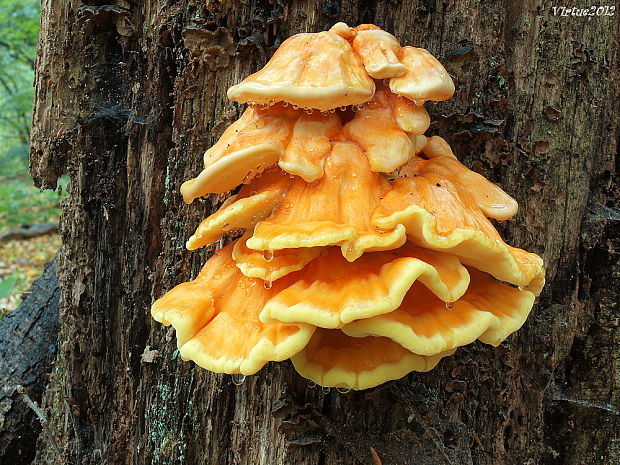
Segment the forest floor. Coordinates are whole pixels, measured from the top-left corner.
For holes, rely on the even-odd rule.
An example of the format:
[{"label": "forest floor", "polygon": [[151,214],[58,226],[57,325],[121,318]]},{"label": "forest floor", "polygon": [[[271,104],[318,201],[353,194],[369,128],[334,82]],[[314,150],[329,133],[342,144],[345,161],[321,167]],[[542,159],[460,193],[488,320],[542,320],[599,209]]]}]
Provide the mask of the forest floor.
[{"label": "forest floor", "polygon": [[[36,278],[42,273],[45,264],[52,259],[60,246],[61,240],[58,234],[49,234],[27,239],[19,239],[0,242],[0,317],[17,307],[21,301],[22,294],[29,289]],[[7,177],[0,177],[0,237],[5,230],[31,224],[47,222],[57,222],[60,214],[59,204],[66,188],[66,180],[61,181],[61,188],[58,192],[52,191],[40,191],[32,185],[32,180],[26,174]]]},{"label": "forest floor", "polygon": [[[0,298],[0,318],[8,312],[16,308],[21,302],[23,293],[28,291],[33,283],[43,272],[44,265],[52,259],[61,245],[61,240],[59,234],[49,234],[29,239],[13,240],[0,244],[0,288],[3,284],[7,288],[5,296]],[[2,295],[2,289],[0,289],[0,295]]]}]

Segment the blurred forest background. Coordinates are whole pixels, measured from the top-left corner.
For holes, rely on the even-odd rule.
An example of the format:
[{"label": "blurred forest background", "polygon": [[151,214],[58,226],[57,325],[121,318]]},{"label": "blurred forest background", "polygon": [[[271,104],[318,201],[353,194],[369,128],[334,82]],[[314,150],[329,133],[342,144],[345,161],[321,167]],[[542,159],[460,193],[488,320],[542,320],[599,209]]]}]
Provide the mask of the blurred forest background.
[{"label": "blurred forest background", "polygon": [[[31,116],[34,91],[33,84],[40,13],[40,2],[36,0],[0,0],[0,318],[19,304],[22,294],[42,271],[44,263],[50,260],[60,246],[60,239],[57,233],[40,235],[27,239],[17,238],[24,227],[46,223],[58,223],[59,203],[65,191],[67,180],[62,180],[57,191],[40,191],[34,187],[28,172],[28,160]],[[54,228],[48,224],[47,230]]]}]

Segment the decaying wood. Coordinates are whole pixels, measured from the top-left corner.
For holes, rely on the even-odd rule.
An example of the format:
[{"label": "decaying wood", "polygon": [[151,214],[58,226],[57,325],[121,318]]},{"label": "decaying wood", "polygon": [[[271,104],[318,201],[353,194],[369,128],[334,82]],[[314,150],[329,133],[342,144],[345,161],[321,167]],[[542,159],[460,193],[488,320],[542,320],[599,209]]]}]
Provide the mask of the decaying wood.
[{"label": "decaying wood", "polygon": [[[618,443],[620,391],[617,298],[619,289],[618,222],[603,213],[619,198],[617,160],[619,79],[617,50],[618,16],[585,18],[554,16],[550,5],[537,2],[341,1],[306,1],[118,0],[115,5],[44,0],[32,135],[31,171],[38,186],[54,187],[61,172],[70,174],[70,198],[64,205],[61,229],[64,244],[59,263],[62,294],[60,349],[44,403],[67,464],[373,464],[373,449],[383,464],[611,464],[620,462]],[[282,40],[293,33],[326,29],[337,21],[377,23],[406,43],[427,48],[444,62],[458,89],[454,99],[431,107],[433,122],[429,133],[443,135],[465,163],[499,184],[521,203],[518,217],[499,226],[507,242],[544,255],[549,281],[531,317],[522,329],[497,349],[477,343],[460,350],[429,374],[415,374],[372,390],[344,395],[309,387],[287,363],[273,364],[235,388],[226,376],[210,374],[178,359],[173,333],[150,320],[150,302],[172,286],[195,275],[207,255],[184,251],[184,243],[200,220],[215,207],[216,200],[184,206],[178,192],[181,182],[197,174],[203,153],[242,109],[226,100],[226,88],[262,66]],[[53,463],[56,457],[48,437],[41,437],[36,463]]]},{"label": "decaying wood", "polygon": [[0,464],[22,465],[31,463],[35,456],[36,442],[41,430],[41,422],[31,407],[23,401],[27,399],[34,403],[40,401],[48,382],[51,366],[57,352],[58,314],[60,291],[57,278],[55,260],[46,266],[42,276],[36,280],[22,304],[0,320],[0,399]]}]

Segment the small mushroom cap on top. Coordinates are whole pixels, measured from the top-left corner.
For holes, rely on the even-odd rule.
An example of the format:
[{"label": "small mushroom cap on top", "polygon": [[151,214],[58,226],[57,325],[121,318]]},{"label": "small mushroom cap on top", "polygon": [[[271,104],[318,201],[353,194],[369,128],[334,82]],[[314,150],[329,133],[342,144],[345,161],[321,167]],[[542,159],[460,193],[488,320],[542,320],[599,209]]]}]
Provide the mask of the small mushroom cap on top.
[{"label": "small mushroom cap on top", "polygon": [[305,348],[291,359],[298,373],[322,386],[359,390],[371,388],[388,381],[398,379],[413,371],[426,372],[435,367],[443,357],[455,352],[451,351],[431,356],[424,356],[412,353],[386,337],[372,337],[356,338],[348,336],[339,330],[317,329]]},{"label": "small mushroom cap on top", "polygon": [[375,79],[384,79],[401,76],[406,72],[406,67],[398,59],[398,53],[401,47],[399,41],[391,34],[382,30],[364,30],[358,31],[352,42],[353,49],[360,57],[368,74]]},{"label": "small mushroom cap on top", "polygon": [[340,36],[346,40],[350,41],[354,39],[357,33],[355,29],[350,27],[344,22],[338,22],[332,26],[329,30],[329,32],[336,34]]},{"label": "small mushroom cap on top", "polygon": [[355,337],[378,336],[388,337],[412,352],[423,355],[433,355],[468,344],[478,339],[495,346],[502,342],[506,337],[521,327],[531,310],[535,299],[534,294],[502,283],[479,271],[470,268],[471,281],[464,295],[448,305],[431,293],[429,289],[416,282],[408,291],[399,308],[391,312],[366,319],[361,319],[344,326],[341,331]]},{"label": "small mushroom cap on top", "polygon": [[394,93],[406,97],[415,102],[420,104],[426,101],[442,101],[451,98],[455,90],[454,83],[442,64],[425,49],[406,46],[400,49],[398,57],[400,62],[404,64],[407,69],[406,73],[399,77],[390,78],[390,88]]},{"label": "small mushroom cap on top", "polygon": [[302,108],[316,109],[324,111],[344,106],[361,104],[372,98],[375,88],[374,82],[367,74],[360,59],[353,51],[348,41],[331,32],[324,31],[317,33],[305,33],[294,35],[283,42],[264,68],[248,77],[228,90],[228,99],[242,103],[268,104],[283,101]]},{"label": "small mushroom cap on top", "polygon": [[[172,324],[177,331],[177,338],[181,356],[209,370],[222,373],[251,375],[256,372],[269,361],[282,361],[299,352],[308,342],[315,328],[305,324],[261,323],[258,316],[265,302],[281,290],[277,281],[271,288],[266,288],[262,281],[246,277],[237,269],[231,256],[233,244],[229,245],[210,258],[196,280],[178,285],[153,304],[152,314],[155,319],[165,324]],[[282,286],[288,285],[282,281]]]},{"label": "small mushroom cap on top", "polygon": [[181,187],[181,192],[186,203],[190,203],[196,198],[212,193],[221,193],[228,192],[244,182],[248,182],[252,177],[278,162],[291,136],[295,122],[303,112],[277,106],[269,109],[247,108],[241,117],[226,130],[215,145],[205,152],[204,159],[204,169],[197,178],[185,182]]},{"label": "small mushroom cap on top", "polygon": [[381,28],[374,24],[367,23],[363,23],[353,28],[356,32],[374,30],[381,30]]}]

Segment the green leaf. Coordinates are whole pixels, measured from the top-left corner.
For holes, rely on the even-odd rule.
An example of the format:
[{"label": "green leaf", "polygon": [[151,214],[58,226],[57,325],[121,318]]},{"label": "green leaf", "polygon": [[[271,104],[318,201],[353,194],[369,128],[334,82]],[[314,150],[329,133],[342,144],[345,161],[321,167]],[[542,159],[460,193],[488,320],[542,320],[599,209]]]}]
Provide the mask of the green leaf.
[{"label": "green leaf", "polygon": [[9,295],[15,286],[17,282],[18,278],[16,275],[13,275],[0,281],[0,299],[1,299]]}]

